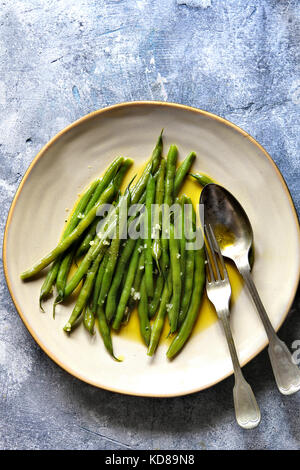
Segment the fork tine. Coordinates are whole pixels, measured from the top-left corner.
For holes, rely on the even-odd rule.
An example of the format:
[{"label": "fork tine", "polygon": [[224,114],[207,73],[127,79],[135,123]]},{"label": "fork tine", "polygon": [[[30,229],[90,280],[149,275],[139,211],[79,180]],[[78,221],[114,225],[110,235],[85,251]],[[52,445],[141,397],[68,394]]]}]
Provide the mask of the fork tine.
[{"label": "fork tine", "polygon": [[205,224],[204,228],[206,236],[210,249],[212,257],[213,263],[214,263],[217,276],[217,280],[221,280],[221,276],[214,249],[213,244],[210,233],[209,232],[206,225]]},{"label": "fork tine", "polygon": [[[211,264],[211,263],[207,249],[205,245],[204,245],[206,257],[206,264],[208,267],[208,269],[210,277],[210,282],[214,282],[215,281],[214,276],[213,270]],[[209,283],[208,277],[206,277],[206,279]]]},{"label": "fork tine", "polygon": [[228,274],[226,266],[224,260],[223,256],[220,249],[219,243],[218,243],[212,228],[210,224],[209,223],[209,228],[211,235],[211,236],[215,250],[218,254],[221,265],[223,270],[224,278],[227,277],[228,279]]}]

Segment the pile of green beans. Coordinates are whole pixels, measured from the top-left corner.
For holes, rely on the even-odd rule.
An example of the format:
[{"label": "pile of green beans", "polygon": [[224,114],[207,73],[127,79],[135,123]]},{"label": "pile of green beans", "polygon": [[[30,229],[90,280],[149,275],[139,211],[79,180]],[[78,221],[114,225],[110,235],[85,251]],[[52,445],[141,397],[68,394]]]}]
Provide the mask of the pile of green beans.
[{"label": "pile of green beans", "polygon": [[[50,265],[40,292],[39,303],[43,312],[42,303],[56,290],[53,310],[58,303],[62,303],[72,294],[77,295],[73,310],[63,329],[69,334],[81,323],[89,334],[94,335],[96,324],[106,349],[115,361],[120,361],[114,353],[111,332],[119,330],[127,324],[132,311],[137,307],[141,337],[147,347],[147,352],[151,357],[155,352],[160,340],[165,322],[169,320],[169,335],[173,338],[166,355],[171,360],[182,348],[188,339],[198,315],[202,297],[205,277],[203,248],[188,249],[187,229],[196,234],[195,211],[190,198],[185,195],[177,196],[187,175],[193,176],[202,186],[213,181],[208,176],[189,173],[196,156],[194,152],[190,153],[181,164],[177,167],[178,148],[171,144],[165,159],[163,155],[163,139],[161,131],[151,156],[140,177],[131,182],[121,196],[120,188],[124,178],[133,161],[119,156],[110,164],[103,176],[92,182],[76,204],[66,225],[58,245],[31,268],[21,274],[21,279],[25,281],[35,276]],[[121,222],[121,203],[125,203],[127,211],[137,203],[144,209]],[[113,204],[107,216],[100,217],[98,210],[106,203]],[[123,241],[122,234],[127,223],[128,233],[137,233],[138,237],[129,237]],[[175,202],[183,209],[179,218],[172,208]],[[189,217],[185,216],[184,207],[189,207]],[[71,276],[71,266],[77,269]],[[171,211],[164,211],[165,206],[171,207]],[[155,202],[155,213],[151,208]]]}]

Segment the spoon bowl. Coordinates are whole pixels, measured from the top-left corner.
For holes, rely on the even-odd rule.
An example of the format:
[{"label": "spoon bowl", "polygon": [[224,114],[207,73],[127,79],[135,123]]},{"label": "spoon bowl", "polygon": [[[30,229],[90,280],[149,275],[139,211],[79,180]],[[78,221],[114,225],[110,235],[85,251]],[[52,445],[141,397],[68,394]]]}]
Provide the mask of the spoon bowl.
[{"label": "spoon bowl", "polygon": [[228,190],[217,184],[209,184],[204,187],[200,197],[200,204],[204,204],[205,209],[204,214],[206,225],[211,225],[220,247],[222,255],[238,262],[241,256],[248,258],[249,251],[253,243],[253,233],[250,221],[243,208],[237,200]]}]

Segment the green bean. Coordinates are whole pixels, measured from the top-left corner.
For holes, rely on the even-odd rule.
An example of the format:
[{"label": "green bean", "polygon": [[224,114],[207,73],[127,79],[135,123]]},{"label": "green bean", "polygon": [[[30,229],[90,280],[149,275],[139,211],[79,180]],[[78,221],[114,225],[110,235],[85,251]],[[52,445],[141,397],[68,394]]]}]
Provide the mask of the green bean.
[{"label": "green bean", "polygon": [[141,282],[140,293],[140,300],[138,306],[138,312],[140,328],[141,335],[147,347],[149,345],[151,333],[151,328],[149,319],[148,314],[148,303],[146,285],[145,275],[144,275]]},{"label": "green bean", "polygon": [[165,177],[166,165],[166,161],[163,157],[161,160],[160,166],[157,173],[157,182],[155,192],[155,203],[159,205],[163,204],[164,198],[164,189]]},{"label": "green bean", "polygon": [[90,243],[94,238],[96,234],[97,230],[97,227],[99,223],[99,217],[96,217],[96,218],[93,223],[89,227],[87,232],[76,252],[75,258],[78,259],[87,252],[90,247]]},{"label": "green bean", "polygon": [[154,149],[150,160],[145,167],[141,176],[135,186],[131,190],[131,204],[135,204],[138,202],[146,187],[150,173],[154,174],[157,170],[159,166],[161,158],[163,147],[162,137],[163,129],[158,138],[156,145]]},{"label": "green bean", "polygon": [[[139,199],[138,200],[138,204],[143,205],[141,204],[145,204],[146,198],[146,190],[145,188],[141,195]],[[159,169],[154,173],[153,177],[155,181],[156,182],[158,178],[159,174]],[[135,214],[134,216],[130,216],[129,221],[128,219],[128,224],[134,220],[136,216]],[[132,202],[132,200],[131,199],[131,205],[132,205],[136,204]]]},{"label": "green bean", "polygon": [[117,264],[114,277],[109,291],[107,297],[106,307],[105,312],[107,318],[112,319],[117,309],[117,293],[123,278],[125,270],[128,264],[129,259],[133,251],[136,244],[136,240],[132,239],[128,239],[122,252],[118,260],[117,259]]},{"label": "green bean", "polygon": [[178,326],[181,326],[185,318],[190,302],[192,294],[193,285],[194,267],[194,257],[195,253],[194,250],[187,250],[186,259],[186,270],[188,274],[185,278],[183,290],[183,296],[181,300],[181,304],[178,322]]},{"label": "green bean", "polygon": [[93,294],[92,307],[93,312],[96,314],[97,307],[102,281],[106,267],[108,260],[109,255],[108,251],[107,251],[104,256],[98,270],[95,282]]},{"label": "green bean", "polygon": [[114,159],[114,160],[109,166],[106,170],[103,176],[100,180],[98,186],[97,186],[95,191],[86,208],[85,214],[86,212],[87,214],[98,201],[100,197],[106,188],[113,180],[121,166],[124,162],[124,158],[122,157],[118,157]]},{"label": "green bean", "polygon": [[62,239],[66,238],[69,234],[73,232],[74,228],[77,226],[81,219],[82,214],[86,207],[88,203],[99,183],[99,178],[92,183],[80,199],[73,212],[71,216],[69,221],[66,226],[63,233]]},{"label": "green bean", "polygon": [[135,292],[139,292],[140,287],[142,279],[144,274],[145,264],[145,258],[144,249],[143,249],[140,254],[139,262],[138,267],[134,281],[133,287],[135,291]]},{"label": "green bean", "polygon": [[126,326],[128,324],[132,311],[134,307],[130,308],[130,298],[128,304],[125,308],[124,315],[121,325],[124,326]]},{"label": "green bean", "polygon": [[181,207],[181,237],[179,242],[180,246],[180,256],[181,278],[181,283],[183,283],[185,278],[186,262],[186,249],[185,228],[185,204],[187,199],[186,196],[182,196],[178,201]]},{"label": "green bean", "polygon": [[[90,247],[91,242],[93,241],[97,232],[98,226],[99,223],[103,222],[103,218],[101,221],[101,217],[97,217],[88,229],[86,234],[77,250],[77,251],[75,256],[77,260],[79,258],[87,252]],[[116,202],[117,202],[120,196],[120,191],[118,191],[118,195],[113,203],[114,206]]]},{"label": "green bean", "polygon": [[93,288],[96,274],[101,260],[101,256],[99,255],[94,261],[91,266],[88,272],[85,280],[79,294],[71,315],[68,321],[64,327],[64,331],[70,332],[75,323],[82,311],[85,307],[87,303]]},{"label": "green bean", "polygon": [[153,282],[153,274],[152,241],[152,206],[154,202],[155,198],[155,182],[151,174],[150,174],[147,185],[146,194],[146,214],[145,214],[147,222],[146,224],[145,248],[145,281],[147,293],[148,298],[153,296],[154,287]]},{"label": "green bean", "polygon": [[144,251],[141,251],[137,268],[132,288],[132,293],[130,298],[128,302],[128,306],[129,316],[135,306],[137,298],[140,296],[140,289],[141,283],[144,273],[144,266],[145,260],[144,255]]},{"label": "green bean", "polygon": [[103,340],[106,349],[109,353],[116,361],[121,362],[121,360],[117,358],[114,354],[109,325],[108,325],[105,313],[104,312],[102,305],[97,304],[97,310],[98,328]]},{"label": "green bean", "polygon": [[55,318],[55,313],[56,305],[60,303],[61,303],[62,300],[64,296],[65,287],[67,282],[67,279],[73,259],[74,253],[74,248],[71,248],[65,255],[60,263],[56,281],[56,286],[58,294],[53,304],[53,318]]},{"label": "green bean", "polygon": [[[181,326],[184,320],[189,306],[192,293],[193,286],[194,266],[195,252],[192,248],[186,251],[186,272],[187,274],[184,279],[183,288],[183,295],[181,301],[178,323],[179,328]],[[189,226],[192,223],[194,230],[195,228],[195,221],[196,215],[190,198],[185,198],[185,206],[189,205],[192,210],[192,217],[191,221],[187,220]],[[191,228],[187,227],[187,230]],[[186,244],[186,237],[185,242]]]},{"label": "green bean", "polygon": [[135,247],[128,269],[128,272],[126,276],[125,282],[120,298],[117,309],[116,315],[113,322],[112,327],[113,329],[117,330],[119,329],[124,316],[124,314],[131,292],[132,287],[140,256],[140,252],[141,240],[138,240]]},{"label": "green bean", "polygon": [[165,282],[161,300],[158,312],[153,324],[151,333],[150,342],[147,353],[150,357],[153,355],[156,349],[160,339],[163,328],[169,300],[170,300],[172,292],[168,287],[168,285],[172,285],[171,278],[171,272],[169,272],[168,277],[169,282]]},{"label": "green bean", "polygon": [[109,216],[115,209],[120,197],[120,191],[118,191],[118,195],[113,202],[111,207],[108,211],[107,215],[104,215],[102,219],[100,217],[96,217],[96,218],[89,228],[76,253],[76,260],[87,252],[94,241],[96,234],[102,230]]},{"label": "green bean", "polygon": [[187,175],[196,157],[196,156],[195,152],[191,152],[185,159],[177,170],[174,185],[174,194],[176,197],[178,193],[186,175]]},{"label": "green bean", "polygon": [[87,304],[83,315],[83,322],[84,326],[88,332],[92,335],[94,335],[94,331],[95,317],[93,312],[89,304]]},{"label": "green bean", "polygon": [[188,174],[193,177],[200,185],[204,187],[204,186],[208,184],[215,183],[215,181],[213,180],[208,176],[204,174],[190,174],[192,173]]},{"label": "green bean", "polygon": [[119,202],[120,195],[116,197],[106,215],[101,219],[100,217],[96,217],[96,218],[93,223],[90,227],[88,232],[82,242],[76,253],[76,257],[78,258],[87,252],[94,243],[93,244],[97,232],[101,232],[101,231],[105,226],[106,222],[111,214],[114,212],[118,202]]},{"label": "green bean", "polygon": [[50,294],[52,292],[53,286],[56,280],[60,265],[60,259],[58,258],[53,264],[47,274],[40,291],[39,303],[40,309],[44,312],[42,305],[43,300],[45,300]]},{"label": "green bean", "polygon": [[176,166],[178,151],[176,146],[175,145],[171,145],[167,156],[166,171],[165,188],[164,199],[164,203],[168,204],[170,207],[173,203],[174,199],[174,180],[176,172]]},{"label": "green bean", "polygon": [[[167,156],[166,173],[165,184],[164,201],[164,205],[169,207],[173,204],[174,196],[174,179],[176,171],[176,167],[177,157],[178,151],[176,145],[171,145]],[[163,216],[162,239],[162,256],[161,254],[162,261],[162,270],[166,279],[166,273],[169,267],[169,255],[168,250],[169,244],[168,239],[166,235],[166,231],[168,226],[168,221],[165,213]]]},{"label": "green bean", "polygon": [[189,308],[185,319],[178,333],[173,340],[167,351],[167,357],[170,359],[174,357],[182,348],[188,339],[191,333],[199,313],[199,310],[202,299],[205,280],[205,269],[204,262],[205,264],[204,248],[195,251],[194,285],[191,299]]},{"label": "green bean", "polygon": [[[121,238],[117,237],[112,240],[108,253],[109,253],[107,263],[103,277],[99,296],[98,300],[98,304],[103,306],[110,288],[113,275],[118,256],[120,244],[120,239]],[[110,322],[111,318],[106,318]]]},{"label": "green bean", "polygon": [[[63,299],[59,298],[56,299],[56,302],[60,302],[64,300],[69,297],[84,277],[85,276],[94,260],[99,256],[100,256],[101,261],[106,251],[109,244],[103,244],[103,240],[101,240],[101,244],[100,242],[93,251],[89,250],[82,261],[74,274],[68,282],[65,288],[64,295]],[[94,248],[94,244],[93,246],[90,248]]]},{"label": "green bean", "polygon": [[155,315],[159,306],[164,285],[164,278],[161,273],[157,278],[153,297],[150,302],[148,308],[149,314],[149,318],[153,318]]},{"label": "green bean", "polygon": [[[115,211],[113,211],[108,218],[107,224],[108,228],[105,235],[100,238],[97,234],[93,242],[93,243],[80,264],[77,270],[65,287],[64,298],[67,298],[73,291],[77,286],[87,272],[92,261],[100,254],[103,256],[109,243],[107,239],[112,233],[115,228],[116,218]],[[125,172],[128,168],[129,162],[126,164],[127,160],[126,160],[114,179],[111,184],[116,190],[121,183]],[[100,199],[101,200],[104,195],[106,191],[105,190]],[[91,211],[95,209],[91,209]]]},{"label": "green bean", "polygon": [[[141,195],[139,199],[138,200],[138,204],[144,204],[146,200],[146,190],[145,188]],[[155,181],[155,183],[158,179],[160,167],[155,171],[153,177]],[[134,217],[131,217],[130,219],[129,217],[129,221],[133,220]],[[131,200],[131,205],[136,204],[132,202],[132,198]],[[138,181],[139,183],[139,180]],[[145,187],[146,189],[146,186]]]},{"label": "green bean", "polygon": [[[75,228],[79,221],[78,217],[85,208],[88,202],[100,181],[97,178],[88,188],[84,193],[76,204],[73,212],[65,228],[61,239],[63,239],[72,232],[73,229]],[[57,277],[60,265],[60,260],[56,260],[53,264],[50,269],[43,284],[41,288],[39,301],[41,310],[43,310],[42,303],[50,294]]]},{"label": "green bean", "polygon": [[159,260],[161,256],[162,249],[161,248],[161,240],[162,239],[158,238],[156,239],[155,239],[152,245],[152,255],[156,263],[157,268],[160,273],[160,267]]},{"label": "green bean", "polygon": [[160,236],[162,220],[161,207],[164,199],[164,195],[165,173],[166,161],[162,158],[159,170],[156,187],[155,202],[158,213],[155,218],[155,222],[157,222],[159,226],[158,230],[155,229],[156,233],[155,234],[156,236],[152,246],[152,254],[157,266],[158,270],[160,270],[159,260],[161,256],[161,240]]},{"label": "green bean", "polygon": [[105,172],[103,178],[95,180],[84,194],[76,206],[74,211],[71,217],[63,234],[64,238],[70,234],[78,224],[81,216],[83,215],[87,215],[97,202],[104,191],[111,182],[119,169],[124,162],[124,157],[117,157],[109,166]]},{"label": "green bean", "polygon": [[171,330],[169,331],[172,333],[176,332],[180,307],[181,289],[180,252],[178,240],[175,237],[174,229],[174,225],[170,223],[170,238],[169,242],[170,250],[171,270],[172,276],[172,288],[173,292],[171,304],[171,307],[168,313]]},{"label": "green bean", "polygon": [[65,286],[66,286],[67,276],[69,272],[73,259],[74,253],[74,249],[70,249],[65,255],[61,262],[59,270],[56,281],[56,287],[58,292],[58,296],[62,298],[63,298]]}]

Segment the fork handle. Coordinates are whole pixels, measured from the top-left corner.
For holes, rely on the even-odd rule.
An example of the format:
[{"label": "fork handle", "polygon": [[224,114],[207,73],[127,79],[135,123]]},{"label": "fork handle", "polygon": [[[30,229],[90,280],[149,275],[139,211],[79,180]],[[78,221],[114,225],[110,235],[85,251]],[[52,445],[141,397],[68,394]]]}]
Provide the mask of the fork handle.
[{"label": "fork handle", "polygon": [[221,319],[231,356],[233,365],[235,378],[235,383],[233,391],[234,404],[236,419],[240,426],[245,429],[250,429],[254,428],[259,424],[261,417],[260,411],[253,392],[250,386],[244,378],[239,362],[229,322],[229,312],[226,311],[219,314],[219,318]]},{"label": "fork handle", "polygon": [[268,352],[272,368],[278,389],[282,394],[287,395],[292,394],[300,390],[300,371],[298,367],[294,362],[291,354],[285,343],[279,339],[270,321],[252,278],[249,267],[243,267],[239,269],[243,277],[255,304],[267,334],[269,342]]}]

